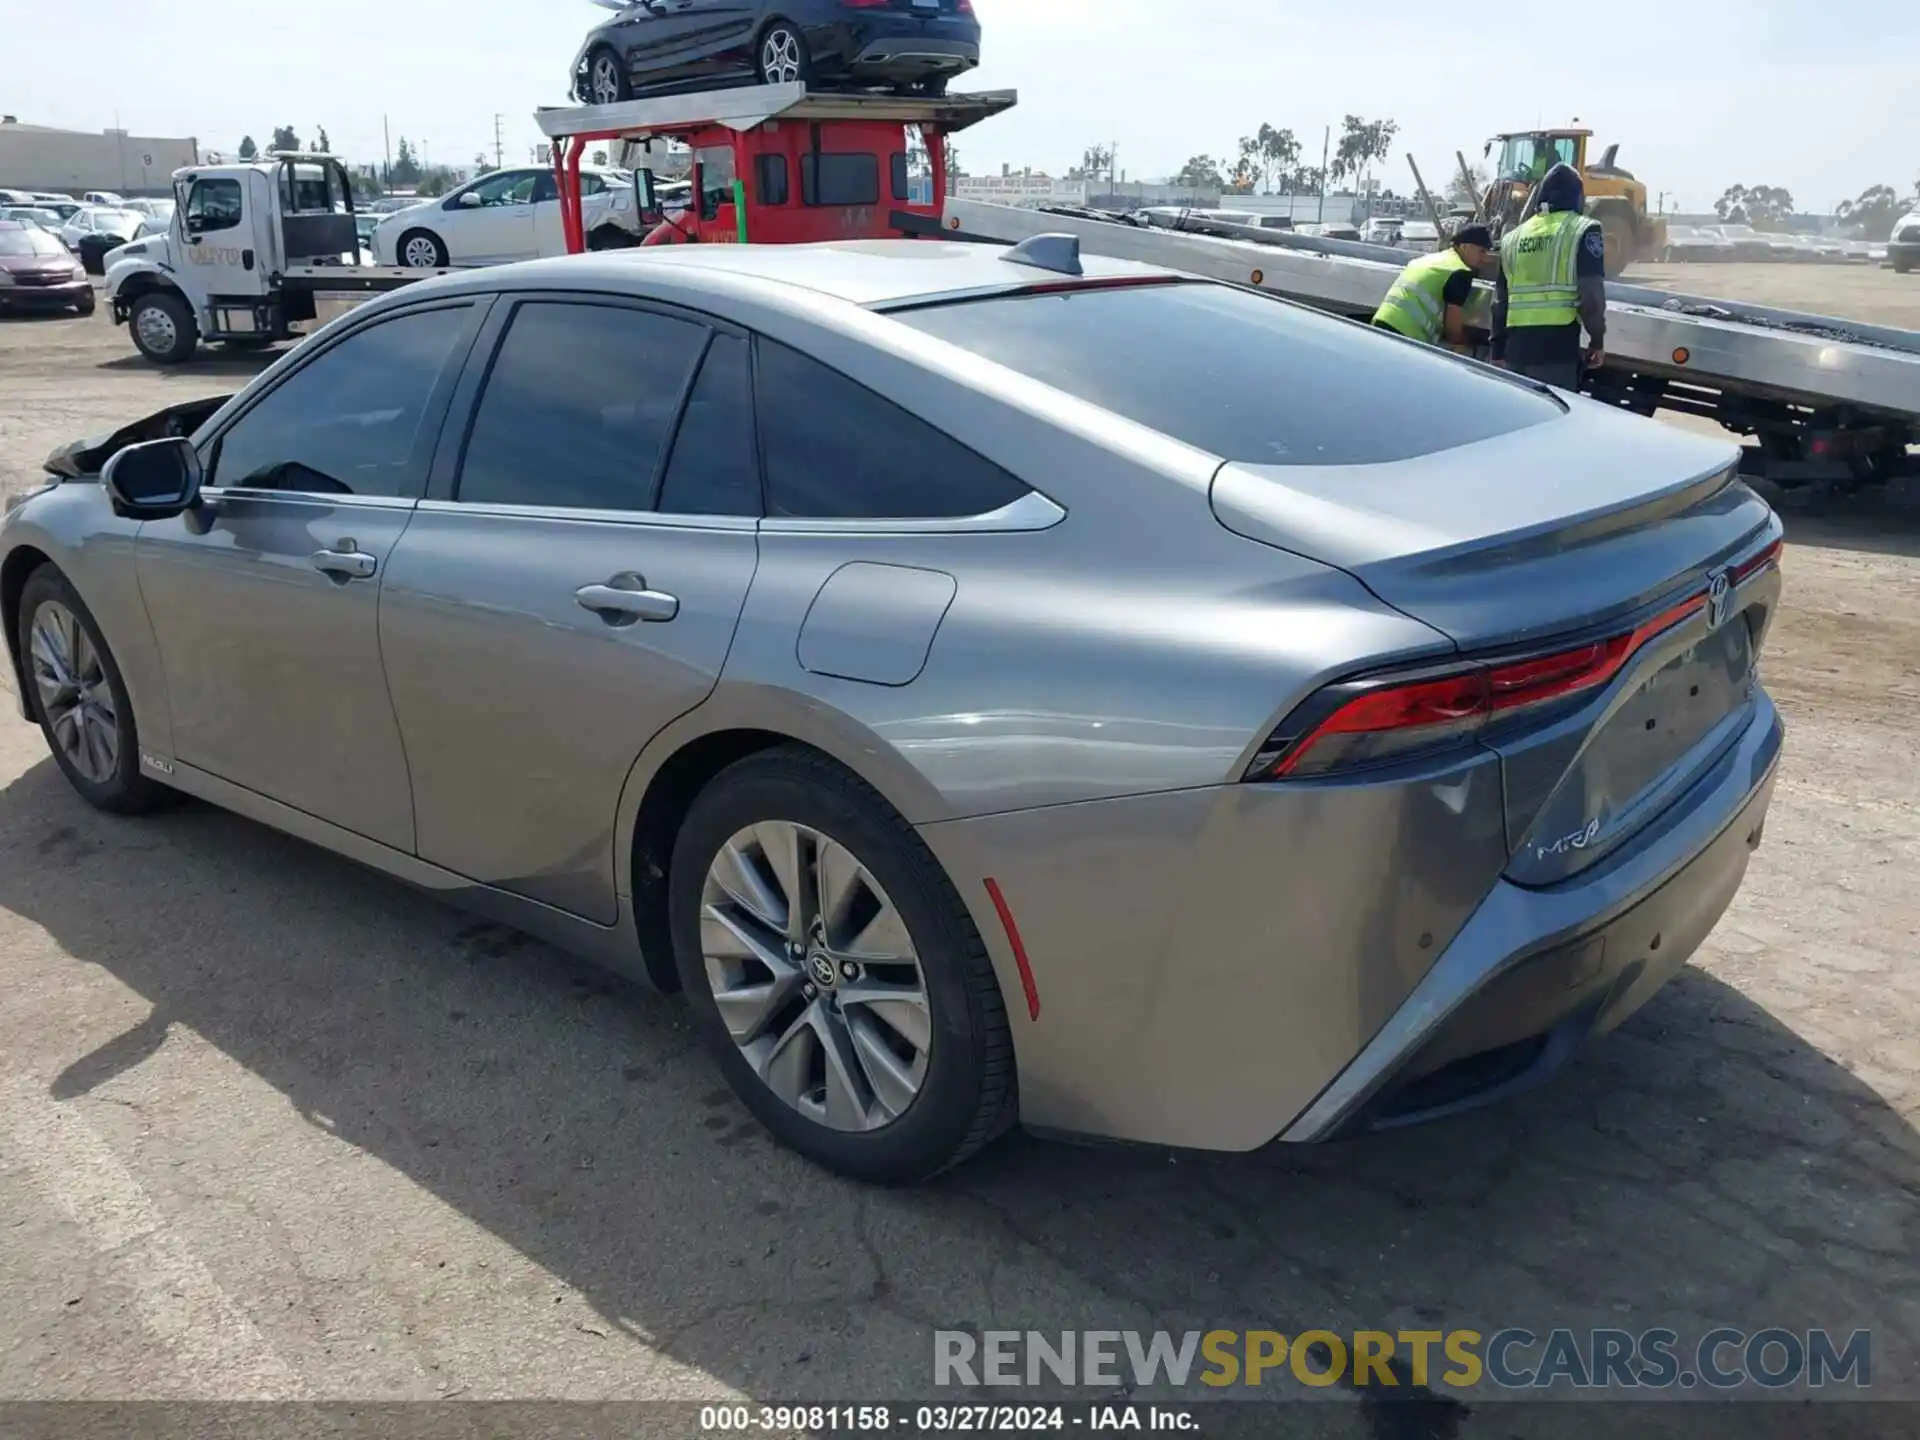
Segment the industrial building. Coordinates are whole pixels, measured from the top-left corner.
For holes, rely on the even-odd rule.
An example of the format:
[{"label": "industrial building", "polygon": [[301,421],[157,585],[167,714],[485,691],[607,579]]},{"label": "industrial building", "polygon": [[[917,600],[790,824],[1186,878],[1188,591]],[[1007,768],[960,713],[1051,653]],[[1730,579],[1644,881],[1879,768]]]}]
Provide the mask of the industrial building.
[{"label": "industrial building", "polygon": [[79,194],[88,191],[111,191],[128,197],[170,194],[172,172],[201,162],[196,139],[140,136],[123,131],[86,132],[22,123],[13,115],[0,116],[0,188]]}]

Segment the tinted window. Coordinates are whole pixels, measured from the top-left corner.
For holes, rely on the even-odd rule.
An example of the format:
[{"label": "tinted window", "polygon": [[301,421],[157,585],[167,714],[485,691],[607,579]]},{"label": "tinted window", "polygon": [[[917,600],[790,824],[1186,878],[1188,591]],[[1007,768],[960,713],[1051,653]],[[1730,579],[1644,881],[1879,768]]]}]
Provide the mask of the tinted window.
[{"label": "tinted window", "polygon": [[891,188],[892,198],[898,201],[907,201],[910,195],[909,172],[907,156],[902,152],[896,152],[891,158]]},{"label": "tinted window", "polygon": [[789,178],[786,158],[780,155],[764,154],[755,157],[756,185],[758,202],[764,205],[781,206],[789,202]]},{"label": "tinted window", "polygon": [[1347,322],[1229,286],[1169,284],[966,302],[899,313],[896,319],[1225,459],[1267,464],[1372,464],[1404,459],[1478,441],[1552,419],[1563,413],[1557,403],[1515,384],[1485,374],[1433,349],[1400,342]]},{"label": "tinted window", "polygon": [[665,443],[708,332],[702,326],[653,313],[618,306],[540,302],[520,305],[493,362],[466,446],[456,498],[468,502],[621,510],[647,509]]},{"label": "tinted window", "polygon": [[734,336],[716,335],[682,417],[661,491],[658,509],[669,514],[760,515],[761,509],[760,483],[755,459],[748,345]]},{"label": "tinted window", "polygon": [[904,410],[827,367],[782,346],[763,341],[759,345],[756,398],[770,515],[815,518],[948,518],[984,514],[1006,506],[1027,493],[1026,485]]},{"label": "tinted window", "polygon": [[187,203],[187,218],[191,228],[205,232],[231,228],[240,222],[242,214],[242,189],[238,179],[202,179],[194,182]]},{"label": "tinted window", "polygon": [[863,205],[877,203],[880,197],[877,159],[873,154],[861,153],[848,154],[806,153],[801,160],[803,202],[810,206]]},{"label": "tinted window", "polygon": [[458,208],[463,205],[465,194],[477,195],[482,206],[519,205],[532,203],[533,194],[541,176],[550,172],[526,170],[499,172],[480,181],[448,202],[446,208]]},{"label": "tinted window", "polygon": [[382,496],[417,496],[431,436],[422,432],[432,390],[469,322],[470,307],[457,306],[396,317],[356,332],[308,362],[244,414],[218,441],[211,484],[325,493]]}]

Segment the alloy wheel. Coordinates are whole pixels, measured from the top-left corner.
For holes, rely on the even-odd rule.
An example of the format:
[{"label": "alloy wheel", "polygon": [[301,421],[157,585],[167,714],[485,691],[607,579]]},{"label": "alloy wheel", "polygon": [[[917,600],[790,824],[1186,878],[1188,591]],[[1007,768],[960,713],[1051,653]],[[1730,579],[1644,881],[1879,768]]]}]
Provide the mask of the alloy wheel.
[{"label": "alloy wheel", "polygon": [[840,1131],[876,1131],[906,1113],[926,1079],[933,1034],[924,973],[907,925],[880,883],[850,850],[827,834],[796,823],[768,820],[739,831],[721,847],[708,869],[701,903],[701,947],[707,979],[726,1031],[761,1081],[784,1103],[823,1126]]},{"label": "alloy wheel", "polygon": [[799,38],[790,30],[778,27],[766,36],[761,53],[761,72],[763,80],[769,83],[790,83],[802,78],[802,62]]},{"label": "alloy wheel", "polygon": [[603,105],[617,103],[620,99],[621,86],[617,59],[611,55],[601,54],[594,59],[590,74],[590,90],[594,103]]},{"label": "alloy wheel", "polygon": [[30,670],[47,724],[54,741],[76,771],[94,784],[106,784],[116,775],[119,762],[119,719],[113,693],[101,660],[75,615],[65,606],[49,600],[35,614],[30,637]]},{"label": "alloy wheel", "polygon": [[437,268],[439,264],[438,247],[432,239],[422,234],[412,238],[406,243],[402,255],[403,263],[410,268]]}]

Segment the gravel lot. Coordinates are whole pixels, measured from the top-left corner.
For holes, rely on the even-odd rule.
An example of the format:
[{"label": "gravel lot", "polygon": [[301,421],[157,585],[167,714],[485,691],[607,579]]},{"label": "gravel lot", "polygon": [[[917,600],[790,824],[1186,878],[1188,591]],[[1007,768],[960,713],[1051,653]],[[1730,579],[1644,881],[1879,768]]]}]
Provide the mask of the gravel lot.
[{"label": "gravel lot", "polygon": [[[0,712],[0,1366],[0,1398],[864,1398],[928,1393],[934,1328],[1532,1328],[1872,1327],[1875,1390],[1920,1394],[1920,893],[1910,868],[1920,863],[1920,528],[1906,508],[1869,503],[1819,520],[1791,513],[1786,602],[1764,669],[1792,727],[1771,821],[1741,897],[1691,969],[1598,1053],[1522,1101],[1437,1127],[1324,1148],[1219,1158],[1078,1149],[1015,1137],[947,1181],[913,1192],[862,1191],[812,1170],[765,1141],[694,1045],[681,1013],[518,935],[473,921],[331,856],[200,805],[134,823],[97,816],[69,794],[35,731]],[[103,317],[0,323],[0,492],[25,485],[55,442],[243,381],[257,361],[156,372]],[[1920,279],[1768,267],[1642,267],[1636,278],[1804,306],[1845,287],[1866,319],[1920,305]],[[1499,1404],[1478,1402],[1436,1434],[1507,1435]],[[1326,1433],[1380,1434],[1378,1418],[1344,1405],[1322,1412]]]}]

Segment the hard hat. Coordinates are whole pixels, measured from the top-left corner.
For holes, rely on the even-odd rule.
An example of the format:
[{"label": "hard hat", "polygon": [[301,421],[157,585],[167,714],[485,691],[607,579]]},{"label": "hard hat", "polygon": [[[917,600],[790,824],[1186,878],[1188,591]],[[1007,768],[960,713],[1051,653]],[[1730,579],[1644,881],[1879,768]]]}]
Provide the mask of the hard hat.
[{"label": "hard hat", "polygon": [[1540,183],[1540,208],[1563,212],[1579,211],[1584,205],[1584,185],[1578,171],[1563,162],[1554,165]]}]

